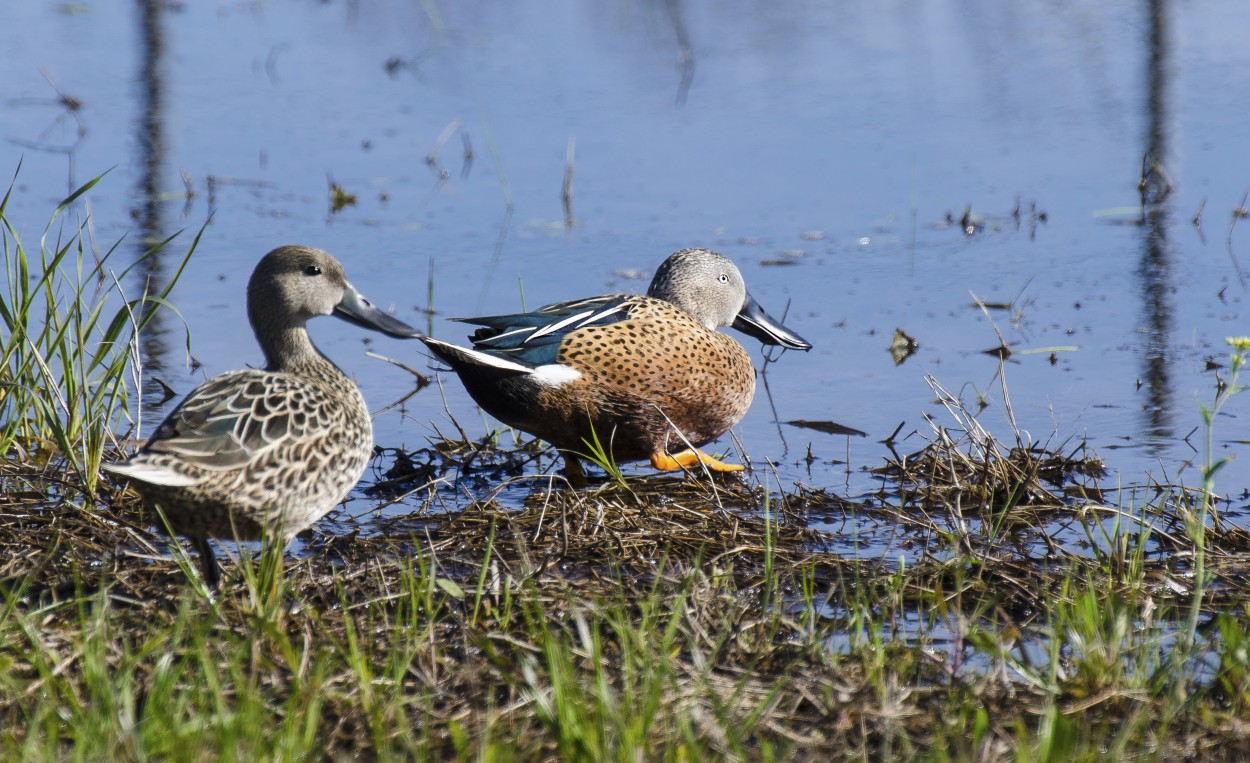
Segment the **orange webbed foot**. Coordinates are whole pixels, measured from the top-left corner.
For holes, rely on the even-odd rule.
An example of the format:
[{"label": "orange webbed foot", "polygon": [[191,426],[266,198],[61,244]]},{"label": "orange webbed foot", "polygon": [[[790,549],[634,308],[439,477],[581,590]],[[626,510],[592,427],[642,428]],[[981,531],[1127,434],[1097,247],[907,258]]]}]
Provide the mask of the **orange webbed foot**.
[{"label": "orange webbed foot", "polygon": [[652,454],[650,460],[653,467],[661,471],[672,471],[680,469],[691,469],[701,463],[712,471],[723,472],[732,472],[741,471],[746,468],[740,464],[728,464],[720,461],[696,449],[688,449],[675,454],[660,451]]}]

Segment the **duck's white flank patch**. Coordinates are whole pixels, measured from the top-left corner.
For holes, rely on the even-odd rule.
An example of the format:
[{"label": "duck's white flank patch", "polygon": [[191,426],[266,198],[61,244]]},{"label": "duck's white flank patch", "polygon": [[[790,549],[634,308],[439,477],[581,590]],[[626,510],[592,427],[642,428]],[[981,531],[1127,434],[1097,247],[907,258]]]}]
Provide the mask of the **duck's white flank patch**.
[{"label": "duck's white flank patch", "polygon": [[537,381],[550,386],[559,386],[573,381],[581,377],[581,372],[572,367],[558,363],[541,365],[533,369],[533,376]]}]

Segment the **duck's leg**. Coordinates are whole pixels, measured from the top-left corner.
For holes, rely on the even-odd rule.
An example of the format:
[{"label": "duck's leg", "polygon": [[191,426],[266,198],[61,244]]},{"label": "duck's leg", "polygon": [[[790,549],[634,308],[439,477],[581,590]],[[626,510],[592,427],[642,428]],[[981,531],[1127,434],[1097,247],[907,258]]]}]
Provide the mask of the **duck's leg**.
[{"label": "duck's leg", "polygon": [[675,454],[659,451],[652,454],[650,460],[653,467],[662,471],[672,471],[680,469],[690,469],[701,463],[712,471],[725,472],[732,472],[741,471],[746,468],[740,464],[726,464],[696,449],[690,448]]},{"label": "duck's leg", "polygon": [[572,453],[561,451],[565,466],[565,476],[569,483],[573,487],[584,487],[587,483],[585,472],[578,457]]},{"label": "duck's leg", "polygon": [[216,590],[220,587],[221,573],[217,560],[207,537],[195,538],[193,542],[200,556],[202,571],[205,583],[210,590]]}]

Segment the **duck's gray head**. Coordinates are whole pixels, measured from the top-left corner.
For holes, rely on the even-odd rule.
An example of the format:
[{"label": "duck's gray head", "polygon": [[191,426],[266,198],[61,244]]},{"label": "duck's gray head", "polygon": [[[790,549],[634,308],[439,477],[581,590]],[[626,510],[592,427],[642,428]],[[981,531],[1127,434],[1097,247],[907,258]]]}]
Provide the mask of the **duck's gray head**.
[{"label": "duck's gray head", "polygon": [[706,249],[685,249],[675,253],[665,260],[657,270],[648,289],[648,296],[667,301],[677,306],[710,329],[730,326],[767,343],[794,349],[809,350],[812,345],[766,313],[747,291],[742,275],[732,261],[720,254]]},{"label": "duck's gray head", "polygon": [[254,270],[248,285],[248,314],[253,327],[258,333],[266,326],[281,328],[303,325],[308,319],[321,315],[334,315],[366,328],[403,338],[415,336],[415,330],[398,320],[378,310],[348,282],[340,262],[326,252],[305,246],[282,246],[266,254]]}]

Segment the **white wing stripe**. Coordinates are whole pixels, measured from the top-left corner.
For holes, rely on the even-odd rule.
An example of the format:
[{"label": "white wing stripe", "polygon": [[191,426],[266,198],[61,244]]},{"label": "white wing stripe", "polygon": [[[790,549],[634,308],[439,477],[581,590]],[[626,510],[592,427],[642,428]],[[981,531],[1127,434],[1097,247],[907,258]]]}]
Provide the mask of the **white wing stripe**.
[{"label": "white wing stripe", "polygon": [[527,342],[547,334],[559,331],[573,323],[578,323],[582,326],[595,324],[614,314],[626,309],[626,305],[617,305],[606,310],[596,313],[592,311],[583,312],[552,324],[547,325],[540,328],[524,341]]},{"label": "white wing stripe", "polygon": [[618,312],[626,310],[626,306],[623,304],[619,304],[594,316],[586,322],[589,323],[599,322],[608,317]]},{"label": "white wing stripe", "polygon": [[535,331],[535,327],[523,327],[514,329],[489,337],[484,341],[492,343],[505,338],[518,334],[524,334]]},{"label": "white wing stripe", "polygon": [[577,323],[593,315],[593,311],[586,311],[569,317],[560,321],[543,326],[536,331],[527,341],[533,340],[550,333],[556,332],[574,323]]},{"label": "white wing stripe", "polygon": [[432,345],[437,344],[454,354],[470,359],[475,363],[479,365],[489,366],[527,374],[533,373],[533,367],[520,364],[492,354],[462,347],[431,338],[425,338],[425,342]]}]

